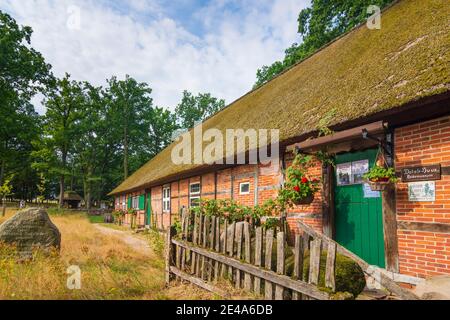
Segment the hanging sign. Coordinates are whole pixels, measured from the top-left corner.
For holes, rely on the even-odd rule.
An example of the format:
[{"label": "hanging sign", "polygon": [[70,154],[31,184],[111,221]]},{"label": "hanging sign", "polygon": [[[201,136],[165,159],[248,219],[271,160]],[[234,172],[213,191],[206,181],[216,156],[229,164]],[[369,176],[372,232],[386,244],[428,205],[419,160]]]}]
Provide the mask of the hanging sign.
[{"label": "hanging sign", "polygon": [[408,183],[408,197],[409,201],[416,201],[420,202],[435,201],[435,182],[433,181],[425,181],[421,182],[412,182]]},{"label": "hanging sign", "polygon": [[401,170],[401,174],[402,182],[428,181],[433,180],[441,180],[441,168],[440,163],[436,165],[422,166],[418,166],[414,167],[404,168]]}]

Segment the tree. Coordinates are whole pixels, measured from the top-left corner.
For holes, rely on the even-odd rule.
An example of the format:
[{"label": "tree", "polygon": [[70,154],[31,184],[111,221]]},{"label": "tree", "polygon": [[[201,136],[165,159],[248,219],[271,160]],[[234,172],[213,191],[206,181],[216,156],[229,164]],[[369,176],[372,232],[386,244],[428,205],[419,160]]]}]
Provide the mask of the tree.
[{"label": "tree", "polygon": [[5,179],[2,185],[0,185],[0,194],[2,202],[2,216],[5,216],[6,210],[6,196],[10,195],[12,191],[11,178],[7,178],[9,179]]},{"label": "tree", "polygon": [[134,79],[127,75],[125,80],[119,80],[113,76],[108,82],[109,86],[106,91],[110,106],[109,115],[112,122],[111,125],[118,131],[116,131],[122,142],[121,146],[123,154],[123,180],[129,176],[130,166],[129,156],[134,156],[138,149],[143,147],[139,144],[148,129],[148,123],[153,102],[150,96],[152,91],[146,83],[139,83]]},{"label": "tree", "polygon": [[32,31],[31,27],[20,27],[14,19],[0,10],[0,117],[1,121],[0,130],[0,184],[2,186],[10,164],[15,164],[18,157],[17,151],[22,149],[25,144],[30,143],[28,129],[33,130],[30,126],[36,119],[36,114],[33,107],[29,102],[32,96],[43,89],[52,77],[50,72],[51,66],[46,64],[42,55],[30,47]]},{"label": "tree", "polygon": [[69,153],[72,147],[72,143],[75,137],[76,131],[76,127],[78,124],[80,112],[80,108],[83,104],[84,98],[81,84],[79,82],[70,80],[70,75],[66,74],[64,78],[56,80],[53,86],[48,91],[44,103],[47,109],[44,119],[44,124],[43,128],[44,134],[44,148],[51,151],[44,152],[48,156],[46,160],[51,161],[48,167],[59,175],[59,204],[62,208],[65,188],[65,176],[71,174],[67,166]]},{"label": "tree", "polygon": [[225,102],[223,99],[219,99],[212,97],[210,93],[201,94],[201,93],[196,96],[189,92],[185,90],[181,101],[177,106],[175,112],[177,116],[177,124],[182,128],[186,129],[193,128],[196,122],[205,120],[208,117],[213,115],[225,107]]},{"label": "tree", "polygon": [[285,56],[283,61],[277,61],[269,66],[264,66],[257,71],[255,87],[260,86],[296,63],[303,60],[325,45],[341,35],[347,32],[364,21],[368,17],[367,8],[371,5],[378,5],[381,9],[395,0],[345,0],[347,1],[312,0],[311,7],[301,10],[298,19],[298,33],[303,37],[303,42],[299,44],[295,43],[289,48],[285,50]]}]

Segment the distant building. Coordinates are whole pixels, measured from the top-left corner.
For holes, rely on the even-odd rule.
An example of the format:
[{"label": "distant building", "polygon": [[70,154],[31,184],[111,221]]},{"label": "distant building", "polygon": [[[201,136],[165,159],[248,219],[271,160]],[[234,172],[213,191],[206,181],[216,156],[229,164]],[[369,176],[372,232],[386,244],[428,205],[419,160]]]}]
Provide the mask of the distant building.
[{"label": "distant building", "polygon": [[67,191],[65,192],[64,193],[64,200],[63,198],[64,207],[73,209],[77,209],[80,205],[81,201],[83,201],[83,199],[79,194],[74,191]]}]

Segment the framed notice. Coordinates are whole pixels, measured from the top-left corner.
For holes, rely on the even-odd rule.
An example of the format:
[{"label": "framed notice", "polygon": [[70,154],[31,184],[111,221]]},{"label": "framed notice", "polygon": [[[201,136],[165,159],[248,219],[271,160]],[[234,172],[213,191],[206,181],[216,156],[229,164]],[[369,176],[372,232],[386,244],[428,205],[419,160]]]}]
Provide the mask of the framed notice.
[{"label": "framed notice", "polygon": [[346,163],[338,164],[336,167],[337,185],[348,185],[352,183],[351,179],[352,173],[352,164],[353,163],[350,162]]},{"label": "framed notice", "polygon": [[425,181],[421,182],[412,182],[408,183],[408,197],[409,201],[420,202],[428,202],[435,201],[435,182],[433,181]]},{"label": "framed notice", "polygon": [[373,191],[368,183],[363,183],[363,192],[364,198],[380,198],[381,196],[381,195],[380,191]]},{"label": "framed notice", "polygon": [[362,160],[350,162],[339,164],[336,167],[337,184],[338,186],[354,184],[363,184],[363,175],[368,172],[369,168],[369,162],[367,158]]},{"label": "framed notice", "polygon": [[369,171],[369,163],[368,159],[363,159],[365,160],[356,161],[352,162],[352,183],[356,184],[360,184],[363,183],[363,175]]}]

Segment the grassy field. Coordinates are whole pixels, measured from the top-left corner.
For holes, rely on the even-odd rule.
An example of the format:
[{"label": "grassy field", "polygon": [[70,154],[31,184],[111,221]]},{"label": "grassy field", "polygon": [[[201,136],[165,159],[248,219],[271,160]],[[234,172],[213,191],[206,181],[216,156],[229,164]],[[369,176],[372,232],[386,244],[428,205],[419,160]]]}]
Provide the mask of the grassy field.
[{"label": "grassy field", "polygon": [[[66,213],[56,210],[51,213],[51,218],[62,234],[61,250],[59,254],[45,255],[37,252],[32,262],[18,262],[14,253],[6,246],[0,246],[0,300],[5,299],[214,299],[218,297],[190,285],[180,284],[165,288],[164,281],[163,241],[155,234],[145,236],[153,250],[144,253],[133,249],[118,237],[101,233],[89,220],[85,214],[79,213]],[[82,274],[81,290],[67,290],[67,268],[72,265],[80,266]],[[0,217],[0,223],[14,214],[16,210],[8,210],[6,218]]]}]

